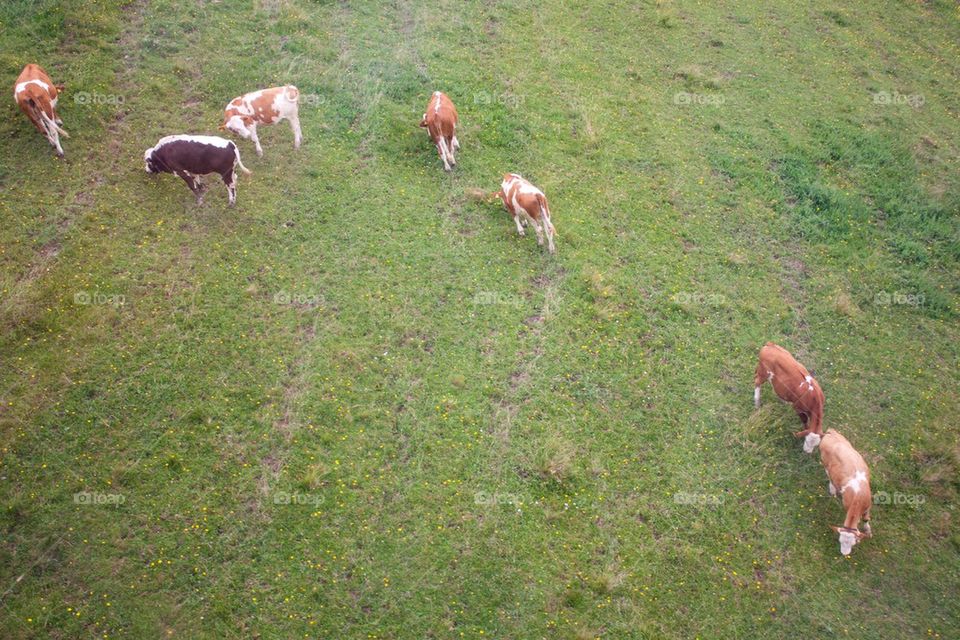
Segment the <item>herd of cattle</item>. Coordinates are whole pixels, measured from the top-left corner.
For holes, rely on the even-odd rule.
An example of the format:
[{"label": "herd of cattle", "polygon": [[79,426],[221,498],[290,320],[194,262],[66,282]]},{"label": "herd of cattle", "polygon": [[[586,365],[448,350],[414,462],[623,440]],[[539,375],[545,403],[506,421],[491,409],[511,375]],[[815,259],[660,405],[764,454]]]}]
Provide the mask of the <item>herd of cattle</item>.
[{"label": "herd of cattle", "polygon": [[[769,342],[760,351],[755,377],[755,406],[760,407],[761,386],[768,380],[778,397],[792,404],[805,427],[794,435],[804,438],[803,450],[811,454],[818,445],[828,480],[831,497],[839,491],[846,514],[843,526],[830,527],[838,533],[841,553],[846,556],[859,541],[871,535],[869,470],[863,458],[842,435],[834,430],[822,431],[824,395],[817,381],[786,349]],[[252,173],[242,164],[236,143],[221,137],[200,135],[170,135],[161,139],[143,154],[147,173],[171,173],[182,178],[201,202],[204,189],[201,176],[218,173],[227,187],[230,205],[236,202],[236,167],[247,174]],[[227,105],[220,130],[228,130],[243,138],[253,140],[258,156],[264,154],[257,133],[257,125],[289,121],[293,131],[295,149],[300,147],[302,136],[298,114],[299,91],[295,86],[287,85],[253,92],[234,99]],[[55,85],[39,65],[28,64],[17,79],[14,90],[15,101],[55,149],[61,158],[64,154],[58,135],[68,136],[56,111],[57,101],[64,85]],[[555,252],[554,230],[545,194],[518,174],[510,173],[503,176],[500,190],[489,195],[499,197],[514,220],[518,233],[525,236],[524,226],[533,226],[541,246],[545,235],[550,253]],[[455,152],[461,148],[456,135],[458,120],[456,108],[448,96],[439,91],[433,93],[420,123],[428,132],[447,171],[456,165]],[[861,518],[865,529],[858,529]]]}]

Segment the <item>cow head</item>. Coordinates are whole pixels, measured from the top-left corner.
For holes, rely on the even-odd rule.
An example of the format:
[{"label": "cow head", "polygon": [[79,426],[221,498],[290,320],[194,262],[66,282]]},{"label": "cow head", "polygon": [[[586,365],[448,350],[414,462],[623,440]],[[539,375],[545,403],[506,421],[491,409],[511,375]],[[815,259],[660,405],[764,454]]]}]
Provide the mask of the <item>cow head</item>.
[{"label": "cow head", "polygon": [[245,139],[249,139],[251,135],[249,127],[253,124],[253,120],[250,116],[235,114],[226,118],[224,122],[219,128],[221,130],[228,130],[236,134]]},{"label": "cow head", "polygon": [[145,169],[146,173],[154,174],[161,173],[165,171],[169,171],[168,167],[154,154],[156,147],[151,147],[145,151],[144,155]]},{"label": "cow head", "polygon": [[426,113],[424,113],[422,119],[419,124],[418,126],[422,128],[424,128],[428,127],[426,116]]},{"label": "cow head", "polygon": [[868,524],[865,531],[861,532],[861,530],[844,527],[840,527],[831,525],[831,529],[839,534],[840,551],[842,555],[849,556],[853,547],[862,540],[872,536]]},{"label": "cow head", "polygon": [[155,162],[153,158],[153,154],[154,148],[151,147],[145,151],[144,155],[145,169],[146,172],[151,174],[160,172],[156,167]]},{"label": "cow head", "polygon": [[804,440],[803,451],[808,454],[811,454],[820,443],[821,439],[821,435],[814,433],[808,433]]}]

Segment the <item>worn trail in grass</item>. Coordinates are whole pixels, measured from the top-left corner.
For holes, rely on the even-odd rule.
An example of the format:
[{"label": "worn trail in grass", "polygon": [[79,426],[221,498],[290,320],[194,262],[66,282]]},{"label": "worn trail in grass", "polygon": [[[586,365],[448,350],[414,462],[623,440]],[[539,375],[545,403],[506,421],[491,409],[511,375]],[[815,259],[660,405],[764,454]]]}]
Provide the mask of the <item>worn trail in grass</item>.
[{"label": "worn trail in grass", "polygon": [[[3,68],[11,78],[33,58],[69,86],[60,110],[72,136],[59,163],[10,105],[0,130],[1,323],[0,627],[3,637],[645,637],[956,636],[959,610],[944,594],[960,587],[953,510],[957,495],[957,386],[958,17],[949,3],[823,6],[571,3],[190,3],[168,0],[148,4],[10,3],[0,11]],[[827,424],[840,429],[866,454],[877,491],[924,498],[923,504],[877,505],[874,537],[843,560],[828,526],[841,519],[816,458],[800,453],[793,413],[765,391],[763,408],[752,411],[752,374],[757,347],[770,338],[794,350],[816,371],[827,396]],[[264,158],[238,142],[252,176],[241,178],[236,210],[215,185],[200,208],[176,178],[145,175],[142,150],[172,132],[213,133],[225,102],[246,90],[283,82],[299,85],[305,145],[296,153],[286,124],[263,132]],[[469,189],[494,190],[504,171],[519,171],[547,191],[559,234],[556,258],[520,237],[499,207],[468,199]],[[417,122],[430,92],[440,87],[455,99],[462,119],[460,166],[446,175]],[[878,92],[924,96],[923,106],[876,102]],[[72,94],[122,95],[123,104],[78,104]],[[78,504],[83,491],[124,498],[122,504]]]}]

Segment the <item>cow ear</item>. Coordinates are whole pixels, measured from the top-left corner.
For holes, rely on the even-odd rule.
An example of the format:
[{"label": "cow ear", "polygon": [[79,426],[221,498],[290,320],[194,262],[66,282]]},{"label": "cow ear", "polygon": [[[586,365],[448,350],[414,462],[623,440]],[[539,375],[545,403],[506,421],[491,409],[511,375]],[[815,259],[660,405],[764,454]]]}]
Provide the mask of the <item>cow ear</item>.
[{"label": "cow ear", "polygon": [[62,92],[65,91],[65,85],[66,84],[62,83],[60,84],[56,84],[54,85],[58,92]]},{"label": "cow ear", "polygon": [[425,116],[420,122],[418,126],[422,128],[428,127]]},{"label": "cow ear", "polygon": [[245,125],[249,126],[253,124],[253,118],[249,116],[243,115],[245,116],[241,116],[241,118]]},{"label": "cow ear", "polygon": [[224,124],[221,124],[218,128],[219,131],[224,131],[226,127],[224,122]]},{"label": "cow ear", "polygon": [[832,525],[830,525],[830,528],[835,532],[839,534],[840,532],[840,528],[836,526]]}]

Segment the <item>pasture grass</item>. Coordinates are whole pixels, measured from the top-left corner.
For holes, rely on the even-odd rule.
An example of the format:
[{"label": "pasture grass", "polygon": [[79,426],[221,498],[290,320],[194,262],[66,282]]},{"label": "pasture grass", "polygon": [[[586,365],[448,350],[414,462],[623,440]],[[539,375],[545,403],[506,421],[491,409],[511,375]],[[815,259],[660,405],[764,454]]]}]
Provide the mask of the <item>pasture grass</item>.
[{"label": "pasture grass", "polygon": [[[958,376],[959,16],[950,2],[763,3],[371,2],[14,2],[0,6],[0,68],[11,81],[32,60],[68,86],[60,104],[67,159],[60,162],[10,101],[0,124],[0,406],[0,637],[508,638],[957,637],[960,536],[956,533]],[[816,457],[802,454],[792,411],[764,388],[762,408],[752,409],[752,377],[758,348],[769,339],[786,346],[816,373],[827,396],[826,425],[843,431],[871,464],[873,490],[892,497],[873,511],[874,536],[843,559],[830,526],[843,520]],[[144,174],[142,151],[169,133],[216,133],[225,103],[246,90],[289,82],[301,88],[305,144],[297,153],[287,124],[262,130],[264,157],[238,142],[251,176],[241,176],[236,209],[214,183],[200,207],[177,177]],[[547,192],[558,233],[556,257],[518,235],[502,208],[481,198],[509,171],[519,171]],[[456,171],[447,175],[417,122],[434,89],[444,89],[459,107],[463,148]],[[120,504],[85,504],[79,492],[122,497]]]}]

